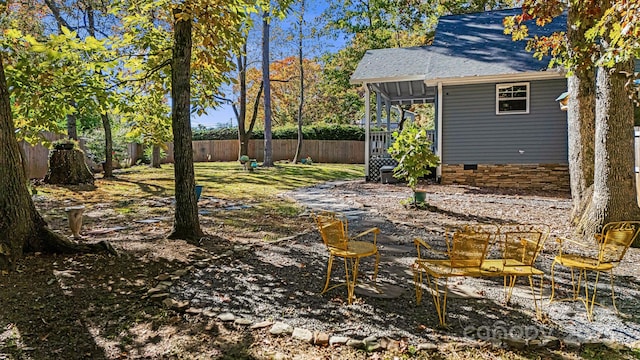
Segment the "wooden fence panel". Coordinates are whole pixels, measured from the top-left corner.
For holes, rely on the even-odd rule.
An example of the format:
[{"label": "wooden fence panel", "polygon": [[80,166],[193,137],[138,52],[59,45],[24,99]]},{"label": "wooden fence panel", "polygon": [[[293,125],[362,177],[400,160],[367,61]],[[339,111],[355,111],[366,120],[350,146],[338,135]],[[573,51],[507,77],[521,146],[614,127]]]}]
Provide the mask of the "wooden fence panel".
[{"label": "wooden fence panel", "polygon": [[[312,140],[304,140],[301,152],[301,158],[311,157],[314,162],[364,164],[364,141]],[[239,153],[239,145],[237,140],[200,140],[192,142],[194,154],[194,162],[221,161],[236,161]],[[297,145],[297,140],[272,140],[272,157],[274,161],[293,159]],[[264,140],[255,139],[249,141],[248,156],[260,162],[264,161]],[[173,144],[169,143],[165,158],[162,163],[174,163]]]}]

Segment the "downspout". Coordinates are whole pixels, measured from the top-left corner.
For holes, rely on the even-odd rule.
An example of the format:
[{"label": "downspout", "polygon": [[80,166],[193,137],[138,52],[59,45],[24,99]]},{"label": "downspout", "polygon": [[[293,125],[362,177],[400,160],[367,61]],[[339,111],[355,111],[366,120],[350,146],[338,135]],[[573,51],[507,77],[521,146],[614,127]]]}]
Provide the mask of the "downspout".
[{"label": "downspout", "polygon": [[365,92],[365,152],[365,179],[367,182],[370,178],[369,170],[370,162],[370,140],[371,142],[370,133],[370,93],[368,84],[364,82]]},{"label": "downspout", "polygon": [[437,137],[436,150],[436,154],[439,158],[441,163],[436,169],[436,178],[441,180],[442,176],[442,161],[443,157],[442,146],[442,137],[443,105],[442,107],[443,99],[443,91],[442,82],[437,82],[437,105],[436,133]]}]

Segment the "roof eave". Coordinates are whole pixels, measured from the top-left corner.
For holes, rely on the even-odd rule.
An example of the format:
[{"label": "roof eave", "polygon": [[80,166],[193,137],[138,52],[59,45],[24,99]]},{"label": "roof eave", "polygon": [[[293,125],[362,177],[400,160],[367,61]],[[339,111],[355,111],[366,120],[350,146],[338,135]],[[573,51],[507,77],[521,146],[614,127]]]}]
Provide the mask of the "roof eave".
[{"label": "roof eave", "polygon": [[425,81],[425,75],[410,75],[408,76],[393,77],[379,78],[360,78],[362,79],[354,78],[350,78],[350,84],[354,85],[358,84],[379,83],[405,82],[410,81]]},{"label": "roof eave", "polygon": [[542,71],[524,72],[508,74],[501,74],[481,76],[450,77],[446,78],[441,78],[425,79],[424,81],[427,86],[437,86],[439,82],[443,85],[461,85],[494,82],[512,82],[524,80],[537,80],[558,79],[566,77],[565,72],[560,70],[550,70],[546,71]]}]

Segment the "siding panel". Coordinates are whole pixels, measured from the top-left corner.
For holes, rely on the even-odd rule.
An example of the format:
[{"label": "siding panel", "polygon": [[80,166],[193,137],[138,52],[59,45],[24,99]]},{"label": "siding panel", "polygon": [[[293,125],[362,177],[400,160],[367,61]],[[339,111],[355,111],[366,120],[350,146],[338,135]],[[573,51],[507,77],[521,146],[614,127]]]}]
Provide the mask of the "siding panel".
[{"label": "siding panel", "polygon": [[561,111],[555,99],[558,95],[566,90],[566,79],[530,81],[530,114],[508,115],[495,115],[495,83],[452,86],[443,87],[443,164],[535,164],[568,163],[566,112]]}]

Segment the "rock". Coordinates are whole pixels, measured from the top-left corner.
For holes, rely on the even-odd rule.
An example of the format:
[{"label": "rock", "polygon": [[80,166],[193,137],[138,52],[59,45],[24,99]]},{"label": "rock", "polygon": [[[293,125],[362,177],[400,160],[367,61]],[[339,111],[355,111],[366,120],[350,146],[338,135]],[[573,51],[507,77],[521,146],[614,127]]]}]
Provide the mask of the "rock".
[{"label": "rock", "polygon": [[542,336],[540,339],[541,343],[540,346],[549,349],[555,349],[559,348],[560,344],[560,340],[556,337],[552,336]]},{"label": "rock", "polygon": [[[324,346],[328,345],[330,342],[329,336],[327,333],[321,332],[319,332],[314,335],[314,343],[315,345]],[[346,344],[346,339],[345,342]]]},{"label": "rock", "polygon": [[582,343],[577,338],[573,337],[566,337],[568,338],[564,338],[562,342],[566,348],[567,347],[569,349],[579,349],[582,345]]},{"label": "rock", "polygon": [[218,314],[212,310],[206,309],[202,311],[202,313],[203,315],[209,317],[214,317]]},{"label": "rock", "polygon": [[420,343],[422,344],[418,344],[416,348],[417,351],[434,351],[438,350],[438,346],[436,344],[430,343]]},{"label": "rock", "polygon": [[235,320],[235,324],[243,326],[247,326],[252,324],[253,322],[251,319],[247,318],[236,318]]},{"label": "rock", "polygon": [[190,307],[191,308],[186,309],[185,312],[186,313],[196,315],[200,314],[204,311],[202,309]]},{"label": "rock", "polygon": [[208,263],[204,261],[200,261],[195,264],[195,267],[199,269],[204,269],[209,267],[209,265]]},{"label": "rock", "polygon": [[167,288],[168,287],[161,285],[159,285],[155,287],[148,290],[147,293],[150,295],[157,293],[164,292],[166,292]]},{"label": "rock", "polygon": [[400,346],[400,341],[392,339],[385,337],[384,337],[378,341],[381,347],[382,348],[389,351],[395,351],[399,350]]},{"label": "rock", "polygon": [[382,348],[376,337],[372,336],[371,336],[362,340],[364,347],[367,350],[365,351],[372,352]]},{"label": "rock", "polygon": [[364,348],[364,344],[363,341],[354,339],[349,339],[346,343],[347,346],[357,349],[362,349]]},{"label": "rock", "polygon": [[180,269],[175,271],[174,271],[173,275],[176,276],[181,277],[189,273],[189,269]]},{"label": "rock", "polygon": [[331,336],[329,340],[329,345],[333,346],[336,345],[344,345],[349,341],[349,337],[343,336]]},{"label": "rock", "polygon": [[155,300],[161,300],[168,297],[169,295],[169,293],[155,293],[151,295],[150,294],[150,299]]},{"label": "rock", "polygon": [[170,281],[162,281],[157,285],[160,286],[166,286],[167,288],[173,285],[174,284]]},{"label": "rock", "polygon": [[167,298],[162,301],[162,304],[166,307],[170,309],[182,309],[186,308],[189,304],[189,302],[187,301],[177,301],[171,298]]},{"label": "rock", "polygon": [[607,340],[602,343],[611,350],[619,351],[627,349],[627,348],[625,345],[618,342],[614,340]]},{"label": "rock", "polygon": [[292,333],[292,338],[298,340],[308,343],[312,343],[314,338],[313,333],[310,331],[306,329],[300,328],[295,328]]},{"label": "rock", "polygon": [[629,344],[629,348],[632,349],[640,349],[640,340],[636,340],[638,341],[635,341]]},{"label": "rock", "polygon": [[505,338],[502,342],[510,348],[520,350],[524,349],[527,345],[527,341],[526,339],[516,338]]},{"label": "rock", "polygon": [[219,314],[217,318],[221,321],[226,322],[230,322],[235,321],[236,318],[235,317],[232,313],[227,313],[229,312],[225,313]]},{"label": "rock", "polygon": [[281,322],[276,322],[271,328],[269,331],[271,335],[288,335],[292,334],[293,330],[293,328],[289,325],[285,323]]},{"label": "rock", "polygon": [[164,281],[170,279],[171,276],[168,274],[164,273],[155,277],[156,280],[160,281]]},{"label": "rock", "polygon": [[269,321],[263,321],[252,325],[250,328],[251,329],[259,329],[271,326],[273,323]]}]

